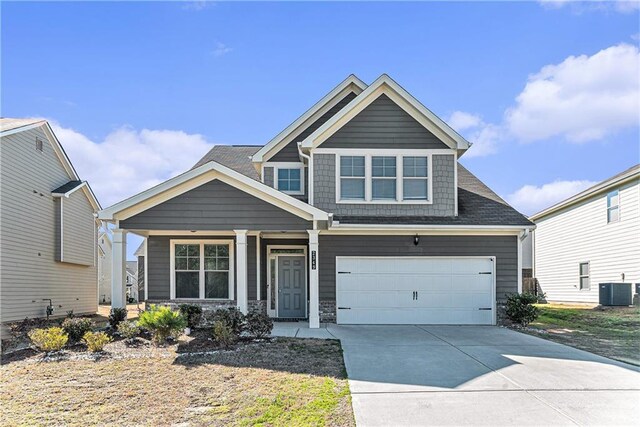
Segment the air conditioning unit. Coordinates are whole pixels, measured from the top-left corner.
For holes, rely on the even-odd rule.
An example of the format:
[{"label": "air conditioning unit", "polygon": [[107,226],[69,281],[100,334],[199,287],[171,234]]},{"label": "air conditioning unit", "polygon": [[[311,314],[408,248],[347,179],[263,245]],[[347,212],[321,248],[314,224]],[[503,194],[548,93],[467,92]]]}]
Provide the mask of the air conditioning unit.
[{"label": "air conditioning unit", "polygon": [[605,306],[628,306],[632,304],[632,283],[599,283],[599,304]]}]

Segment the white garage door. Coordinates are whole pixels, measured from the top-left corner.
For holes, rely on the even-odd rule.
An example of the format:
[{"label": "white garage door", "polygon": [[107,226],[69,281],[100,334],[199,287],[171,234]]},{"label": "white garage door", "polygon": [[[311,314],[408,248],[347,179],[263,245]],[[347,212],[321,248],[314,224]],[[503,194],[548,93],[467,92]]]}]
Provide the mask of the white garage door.
[{"label": "white garage door", "polygon": [[494,324],[495,298],[494,263],[493,258],[396,257],[336,257],[337,281],[337,323],[342,324],[474,324],[489,325]]}]

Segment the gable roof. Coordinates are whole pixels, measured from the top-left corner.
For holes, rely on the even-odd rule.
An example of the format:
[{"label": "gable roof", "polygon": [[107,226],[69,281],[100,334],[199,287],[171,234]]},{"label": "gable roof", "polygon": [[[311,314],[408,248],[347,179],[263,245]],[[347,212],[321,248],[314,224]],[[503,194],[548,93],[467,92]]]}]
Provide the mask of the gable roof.
[{"label": "gable roof", "polygon": [[459,155],[463,154],[471,144],[410,94],[387,75],[383,74],[345,107],[310,135],[302,141],[301,148],[308,150],[317,147],[325,141],[381,95],[385,94],[450,148],[457,150]]},{"label": "gable roof", "polygon": [[321,210],[253,179],[215,161],[211,160],[204,164],[166,181],[98,212],[98,219],[109,221],[120,221],[131,217],[199,186],[217,179],[251,195],[307,220],[328,220],[328,214]]},{"label": "gable roof", "polygon": [[254,167],[251,158],[257,151],[261,149],[261,146],[247,145],[216,145],[195,164],[192,169],[194,169],[211,161],[215,161],[229,168],[258,181],[260,180],[257,170]]},{"label": "gable roof", "polygon": [[606,192],[623,183],[636,179],[640,179],[640,163],[633,166],[597,184],[579,193],[545,209],[531,216],[529,220],[536,221],[553,213],[589,198],[597,194]]},{"label": "gable roof", "polygon": [[21,119],[17,118],[0,118],[0,136],[6,136],[7,134],[14,133],[20,131],[27,130],[20,128],[32,127],[36,127],[44,124],[45,120],[40,118],[25,118]]},{"label": "gable roof", "polygon": [[146,255],[145,246],[145,240],[143,240],[134,253],[134,256],[138,257],[140,256],[144,256]]},{"label": "gable roof", "polygon": [[253,162],[262,162],[266,161],[290,142],[292,137],[296,135],[304,128],[309,125],[340,101],[351,92],[355,92],[356,96],[366,89],[367,85],[355,75],[351,74],[297,119],[256,152],[253,157]]}]

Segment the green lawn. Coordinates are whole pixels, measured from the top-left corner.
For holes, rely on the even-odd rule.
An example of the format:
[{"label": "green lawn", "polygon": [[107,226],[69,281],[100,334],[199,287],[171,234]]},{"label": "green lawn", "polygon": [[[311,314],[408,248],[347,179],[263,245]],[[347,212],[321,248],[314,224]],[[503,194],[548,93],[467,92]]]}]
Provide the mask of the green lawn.
[{"label": "green lawn", "polygon": [[553,341],[572,346],[611,358],[630,363],[640,366],[640,307],[617,307],[595,308],[556,304],[538,304],[541,312],[539,319],[529,325],[531,333]]}]

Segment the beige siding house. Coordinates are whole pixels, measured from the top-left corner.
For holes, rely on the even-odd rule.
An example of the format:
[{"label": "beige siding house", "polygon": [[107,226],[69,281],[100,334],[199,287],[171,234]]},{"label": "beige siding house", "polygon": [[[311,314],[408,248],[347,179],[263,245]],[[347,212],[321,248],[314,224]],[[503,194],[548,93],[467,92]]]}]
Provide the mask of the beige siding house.
[{"label": "beige siding house", "polygon": [[629,169],[569,199],[532,216],[536,226],[533,236],[534,275],[538,279],[540,288],[549,301],[595,303],[599,301],[599,283],[617,282],[631,283],[634,292],[636,283],[640,283],[640,164]]},{"label": "beige siding house", "polygon": [[77,313],[94,313],[97,309],[97,255],[96,242],[97,224],[94,214],[100,207],[88,184],[80,179],[48,123],[44,120],[24,119],[0,119],[0,296],[1,302],[0,321],[4,322],[44,316],[50,299],[55,311],[53,315],[62,315],[71,310]]},{"label": "beige siding house", "polygon": [[112,254],[112,244],[111,239],[108,233],[103,231],[99,234],[98,241],[98,293],[99,303],[111,303],[111,272],[112,266],[111,262]]}]

